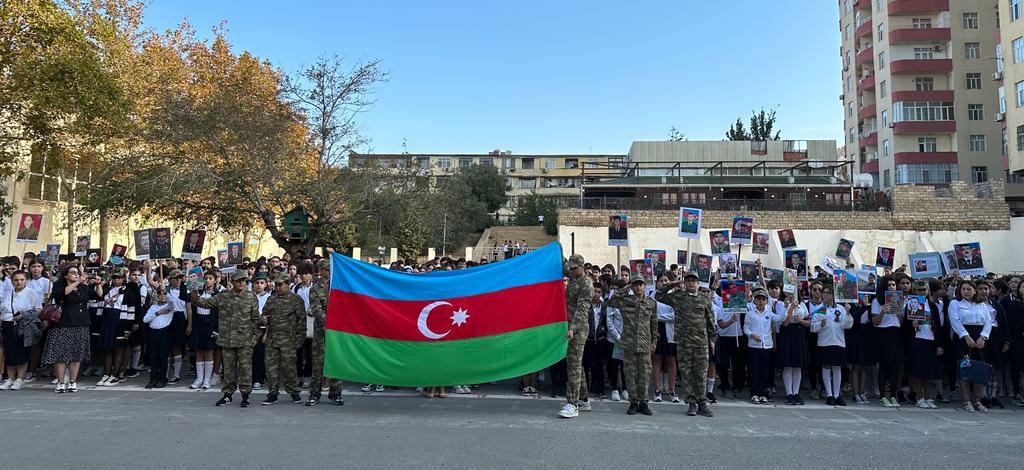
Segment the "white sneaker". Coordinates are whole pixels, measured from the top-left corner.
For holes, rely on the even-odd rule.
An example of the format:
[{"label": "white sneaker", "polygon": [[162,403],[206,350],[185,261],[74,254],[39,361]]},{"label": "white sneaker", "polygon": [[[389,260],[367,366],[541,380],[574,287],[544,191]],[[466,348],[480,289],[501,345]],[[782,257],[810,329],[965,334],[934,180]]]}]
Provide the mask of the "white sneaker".
[{"label": "white sneaker", "polygon": [[101,377],[101,379],[95,384],[98,386],[106,386],[111,377],[109,375],[105,375]]},{"label": "white sneaker", "polygon": [[621,401],[620,395],[618,390],[613,390],[611,394],[611,400],[614,401]]},{"label": "white sneaker", "polygon": [[14,382],[12,380],[8,379],[0,383],[0,390],[11,390],[12,387]]},{"label": "white sneaker", "polygon": [[54,390],[54,392],[59,394],[64,393],[66,392],[66,388],[64,383],[62,382],[58,382]]},{"label": "white sneaker", "polygon": [[197,377],[195,381],[188,387],[191,389],[198,389],[202,388],[203,382],[203,378],[201,377]]},{"label": "white sneaker", "polygon": [[55,378],[49,383],[52,385],[56,385],[58,384],[58,380],[59,379]]},{"label": "white sneaker", "polygon": [[256,383],[253,383],[252,388],[254,390],[262,390],[262,384],[258,382],[254,382]]},{"label": "white sneaker", "polygon": [[589,401],[581,401],[578,407],[578,411],[588,412],[592,410],[592,409],[591,405]]},{"label": "white sneaker", "polygon": [[461,385],[457,385],[453,387],[452,392],[452,393],[457,394],[461,394],[466,393],[463,391],[463,387]]},{"label": "white sneaker", "polygon": [[373,388],[373,385],[371,384],[367,384],[361,387],[361,391],[365,393],[369,393],[372,392]]},{"label": "white sneaker", "polygon": [[204,388],[210,388],[211,386],[215,387],[219,385],[221,381],[219,376],[218,374],[214,374],[208,382],[204,382]]},{"label": "white sneaker", "polygon": [[678,403],[680,402],[680,398],[678,396],[675,392],[672,392],[670,395],[672,404],[673,403]]},{"label": "white sneaker", "polygon": [[563,407],[559,412],[558,415],[563,418],[573,418],[578,417],[578,411],[577,407],[571,404],[567,403]]},{"label": "white sneaker", "polygon": [[10,388],[10,390],[19,390],[23,388],[24,383],[23,379],[18,378],[20,379],[15,379],[13,383]]},{"label": "white sneaker", "polygon": [[32,372],[27,372],[24,381],[26,383],[30,383],[35,381],[36,377],[34,373]]},{"label": "white sneaker", "polygon": [[375,386],[375,391],[378,392],[383,392],[385,388],[384,387],[383,385],[379,384]]},{"label": "white sneaker", "polygon": [[924,409],[930,409],[930,406],[928,406],[927,401],[923,398],[919,398],[916,402],[916,407]]},{"label": "white sneaker", "polygon": [[937,409],[938,407],[933,400],[929,399],[927,399],[926,402],[929,408],[933,409]]},{"label": "white sneaker", "polygon": [[201,388],[205,390],[210,388],[214,386],[212,382],[212,380],[204,380],[201,385]]},{"label": "white sneaker", "polygon": [[626,390],[622,390],[620,394],[622,400],[624,401],[628,401],[629,399],[629,395],[627,391]]},{"label": "white sneaker", "polygon": [[456,391],[455,393],[466,394],[472,394],[471,387],[467,385],[464,386],[461,386],[461,392],[457,390]]},{"label": "white sneaker", "polygon": [[78,391],[77,382],[70,382],[67,387],[67,392],[70,393],[75,393]]},{"label": "white sneaker", "polygon": [[660,391],[656,391],[654,395],[653,401],[656,402],[662,402],[662,395]]}]

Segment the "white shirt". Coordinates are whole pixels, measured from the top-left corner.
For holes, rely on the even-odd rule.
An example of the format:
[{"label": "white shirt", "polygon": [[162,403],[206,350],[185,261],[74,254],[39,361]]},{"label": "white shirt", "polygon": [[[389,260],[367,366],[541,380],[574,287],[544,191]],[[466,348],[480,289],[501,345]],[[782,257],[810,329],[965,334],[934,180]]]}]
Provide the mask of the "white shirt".
[{"label": "white shirt", "polygon": [[656,301],[656,309],[658,320],[665,324],[665,332],[666,330],[665,338],[668,344],[675,344],[674,335],[674,326],[675,314],[674,309],[670,306]]},{"label": "white shirt", "polygon": [[314,326],[314,318],[308,314],[309,310],[309,292],[312,284],[307,285],[297,284],[293,287],[293,291],[303,299],[307,314],[306,331],[306,338],[313,338]]},{"label": "white shirt", "polygon": [[[760,311],[755,307],[749,309],[744,319],[743,326],[743,333],[748,336],[748,347],[754,349],[770,349],[774,347],[772,333],[775,323],[777,323],[778,317],[767,305],[764,311]],[[756,341],[754,335],[760,336],[761,341]]]},{"label": "white shirt", "polygon": [[42,295],[35,290],[27,287],[18,292],[13,292],[13,286],[11,290],[6,292],[0,300],[0,320],[5,321],[12,321],[15,314],[19,312],[36,311],[40,310],[42,305]]},{"label": "white shirt", "polygon": [[[726,313],[724,309],[716,304],[714,308],[716,316],[716,324],[719,322],[730,322],[735,314],[738,320],[725,328],[719,327],[718,336],[721,337],[737,337],[741,335],[743,326],[739,320],[739,314]],[[754,308],[752,304],[748,304],[748,311]]]},{"label": "white shirt", "polygon": [[928,321],[923,321],[919,322],[919,326],[915,333],[915,338],[920,339],[934,341],[934,335],[930,322],[937,321],[937,320],[942,324],[940,315],[936,312],[932,311],[930,302],[926,302],[924,308],[926,313],[928,312],[930,320]]},{"label": "white shirt", "polygon": [[174,312],[185,312],[185,302],[180,297],[180,289],[170,288],[167,291],[167,297],[169,302],[172,306]]},{"label": "white shirt", "polygon": [[[901,308],[894,307],[891,313],[884,314],[881,321],[876,327],[883,328],[900,327],[900,319],[896,312],[900,311]],[[871,305],[871,315],[877,315],[881,314],[882,305],[878,301],[878,299],[873,299]]]},{"label": "white shirt", "polygon": [[27,280],[27,287],[32,288],[40,293],[41,297],[51,293],[52,289],[52,283],[50,279],[45,276],[41,276],[37,279],[31,279],[31,278]]},{"label": "white shirt", "polygon": [[0,281],[0,295],[8,295],[11,290],[13,289],[13,285],[11,280],[9,276]]},{"label": "white shirt", "polygon": [[[817,333],[818,337],[817,344],[819,347],[832,346],[837,346],[845,348],[845,334],[844,330],[852,327],[853,323],[853,317],[846,311],[844,307],[838,305],[834,307],[828,307],[824,314],[817,314],[812,317],[810,327],[812,333]],[[836,320],[836,313],[840,314],[839,321]],[[825,326],[821,325],[823,318],[825,322]]]},{"label": "white shirt", "polygon": [[991,332],[992,325],[992,317],[985,308],[985,304],[979,304],[966,300],[954,300],[950,302],[948,314],[951,328],[959,339],[969,335],[963,325],[984,326],[980,336],[987,340]]},{"label": "white shirt", "polygon": [[268,291],[264,290],[261,294],[255,294],[258,302],[258,311],[261,316],[265,306],[271,295]]},{"label": "white shirt", "polygon": [[[173,306],[170,302],[163,304],[155,304],[151,305],[148,311],[143,318],[143,322],[149,324],[150,329],[159,330],[168,326],[171,322],[173,318]],[[170,313],[159,315],[156,313],[164,309],[168,309]]]}]

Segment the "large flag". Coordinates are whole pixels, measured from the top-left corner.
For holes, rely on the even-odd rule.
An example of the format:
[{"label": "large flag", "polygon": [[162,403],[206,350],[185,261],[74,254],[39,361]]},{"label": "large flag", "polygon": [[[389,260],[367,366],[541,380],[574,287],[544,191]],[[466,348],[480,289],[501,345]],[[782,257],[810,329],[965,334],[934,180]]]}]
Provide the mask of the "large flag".
[{"label": "large flag", "polygon": [[464,270],[413,274],[388,270],[336,254],[332,255],[331,290],[326,322],[325,351],[325,376],[360,382],[400,386],[434,386],[482,383],[515,377],[540,370],[562,359],[566,352],[566,314],[560,244],[552,243],[533,252],[504,261]]}]

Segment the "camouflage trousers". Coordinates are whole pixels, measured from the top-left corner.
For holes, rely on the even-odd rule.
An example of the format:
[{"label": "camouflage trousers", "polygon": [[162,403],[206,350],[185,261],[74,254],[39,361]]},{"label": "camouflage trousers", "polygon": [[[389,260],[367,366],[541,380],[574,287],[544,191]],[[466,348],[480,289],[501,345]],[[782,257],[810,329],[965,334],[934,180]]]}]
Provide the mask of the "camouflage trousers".
[{"label": "camouflage trousers", "polygon": [[652,371],[652,364],[651,355],[647,353],[625,352],[623,360],[623,366],[627,390],[629,397],[631,403],[647,402],[649,395],[649,387]]},{"label": "camouflage trousers", "polygon": [[233,394],[237,387],[243,396],[251,393],[252,389],[252,367],[253,347],[247,346],[241,347],[222,347],[223,365],[223,382],[221,390],[223,394]]},{"label": "camouflage trousers", "polygon": [[583,373],[582,362],[584,348],[588,337],[588,330],[574,334],[568,345],[566,357],[567,377],[566,394],[567,402],[574,405],[583,399],[588,397],[588,387]]},{"label": "camouflage trousers", "polygon": [[283,348],[273,345],[270,347],[266,348],[266,360],[267,384],[268,396],[278,396],[282,381],[285,391],[290,395],[300,393],[298,383],[296,369],[296,348],[289,345]]},{"label": "camouflage trousers", "polygon": [[[322,384],[324,375],[325,349],[325,330],[321,327],[314,327],[314,334],[312,346],[312,374],[310,382],[310,396],[320,397]],[[341,394],[342,381],[337,379],[329,379],[329,390],[328,397],[332,399]]]},{"label": "camouflage trousers", "polygon": [[678,364],[683,382],[686,402],[692,404],[703,404],[706,400],[706,388],[709,356],[707,347],[694,348],[692,347],[677,347],[677,356]]}]

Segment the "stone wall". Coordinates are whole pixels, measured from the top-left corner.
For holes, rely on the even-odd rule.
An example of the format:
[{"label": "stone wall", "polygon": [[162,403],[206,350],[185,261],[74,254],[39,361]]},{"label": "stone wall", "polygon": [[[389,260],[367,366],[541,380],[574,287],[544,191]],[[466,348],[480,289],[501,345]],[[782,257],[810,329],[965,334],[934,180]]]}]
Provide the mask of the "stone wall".
[{"label": "stone wall", "polygon": [[[744,212],[718,211],[704,211],[703,228],[729,228],[734,216],[754,217],[757,230],[797,229],[852,230],[909,230],[922,231],[945,230],[1009,230],[1010,225],[1007,205],[1004,198],[1004,183],[1000,180],[976,186],[960,181],[954,182],[947,188],[934,188],[930,186],[900,185],[894,188],[891,195],[891,212],[791,211],[748,211]],[[560,226],[591,227],[607,226],[609,215],[620,214],[629,215],[629,228],[663,228],[676,227],[678,223],[678,211],[636,210],[632,211],[562,209],[558,212]]]}]

